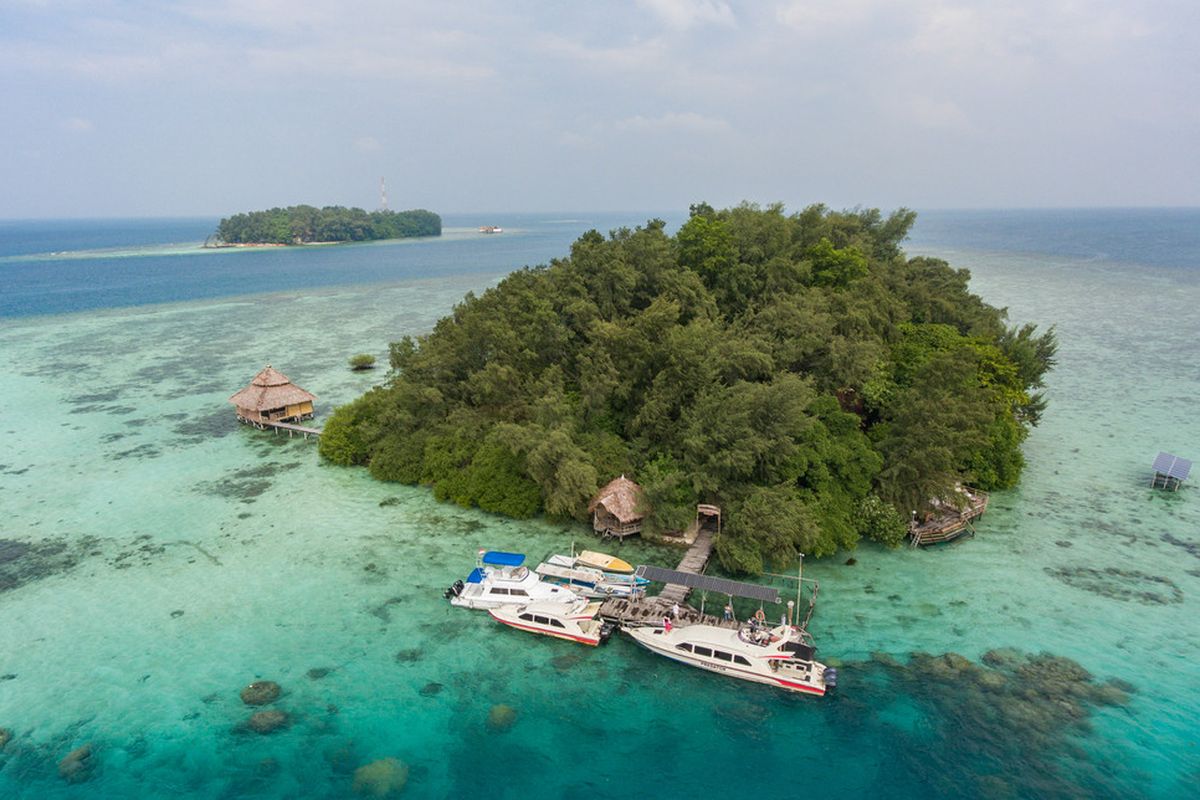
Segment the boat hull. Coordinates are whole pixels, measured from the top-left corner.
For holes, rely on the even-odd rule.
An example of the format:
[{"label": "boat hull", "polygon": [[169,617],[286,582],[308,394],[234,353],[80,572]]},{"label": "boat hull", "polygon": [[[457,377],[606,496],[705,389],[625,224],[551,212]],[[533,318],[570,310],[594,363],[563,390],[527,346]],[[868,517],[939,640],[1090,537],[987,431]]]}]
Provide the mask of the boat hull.
[{"label": "boat hull", "polygon": [[[736,679],[771,686],[794,693],[820,697],[825,695],[827,690],[824,684],[802,679],[789,669],[783,674],[776,671],[767,666],[756,669],[754,665],[749,668],[738,666],[732,663],[713,661],[678,650],[673,647],[663,647],[653,640],[654,635],[651,628],[626,629],[626,632],[640,645],[650,651],[680,663]],[[820,675],[823,671],[823,665],[813,663],[813,671]]]},{"label": "boat hull", "polygon": [[599,634],[593,637],[585,635],[547,629],[542,626],[506,619],[496,615],[493,610],[489,610],[489,614],[497,621],[505,625],[516,629],[591,646],[598,646],[601,641]]}]

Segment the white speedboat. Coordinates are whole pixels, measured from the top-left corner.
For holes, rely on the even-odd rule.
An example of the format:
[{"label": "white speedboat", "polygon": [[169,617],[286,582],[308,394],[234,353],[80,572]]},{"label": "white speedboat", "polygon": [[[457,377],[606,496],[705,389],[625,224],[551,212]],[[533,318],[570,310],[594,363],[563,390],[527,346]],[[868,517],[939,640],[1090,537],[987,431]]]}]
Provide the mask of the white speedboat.
[{"label": "white speedboat", "polygon": [[773,628],[751,624],[743,625],[739,630],[704,624],[683,626],[645,627],[626,627],[625,631],[639,644],[654,652],[683,663],[743,680],[766,684],[794,692],[822,696],[837,684],[836,670],[814,660],[815,648],[806,632],[793,626],[784,625]]},{"label": "white speedboat", "polygon": [[561,555],[551,555],[542,563],[535,567],[535,571],[545,580],[571,589],[582,596],[595,599],[614,597],[635,597],[644,593],[648,580],[631,575],[607,573],[595,568],[578,566],[572,557]]},{"label": "white speedboat", "polygon": [[525,555],[498,551],[480,551],[476,567],[465,580],[458,580],[445,591],[444,595],[453,605],[476,609],[543,601],[547,602],[568,603],[579,600],[578,595],[566,588],[541,580],[539,576],[523,565]]},{"label": "white speedboat", "polygon": [[541,602],[520,606],[507,605],[489,609],[489,614],[496,620],[508,626],[531,632],[595,646],[606,640],[613,630],[613,626],[597,618],[601,603],[579,600],[572,604]]}]

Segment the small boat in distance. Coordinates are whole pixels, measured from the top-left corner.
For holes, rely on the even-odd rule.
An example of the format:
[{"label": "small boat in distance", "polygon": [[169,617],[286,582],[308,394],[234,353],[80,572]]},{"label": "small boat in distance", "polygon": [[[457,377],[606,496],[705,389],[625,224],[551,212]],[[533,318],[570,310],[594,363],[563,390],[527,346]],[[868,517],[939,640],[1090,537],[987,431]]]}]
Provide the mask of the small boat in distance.
[{"label": "small boat in distance", "polygon": [[542,601],[561,603],[569,603],[579,600],[578,595],[566,588],[542,581],[539,576],[523,565],[525,555],[500,551],[480,550],[475,568],[465,580],[457,580],[443,594],[455,606],[477,609]]},{"label": "small boat in distance", "polygon": [[510,605],[489,609],[492,618],[508,626],[531,632],[595,646],[608,639],[615,627],[597,618],[601,603],[580,600],[572,604],[539,602],[521,606]]},{"label": "small boat in distance", "polygon": [[611,555],[585,550],[574,557],[576,566],[593,568],[605,572],[631,575],[634,571],[634,567],[626,561]]},{"label": "small boat in distance", "polygon": [[805,630],[789,625],[769,628],[750,622],[737,630],[708,624],[654,627],[629,627],[623,628],[637,643],[654,652],[685,664],[743,680],[775,686],[792,692],[823,696],[838,683],[836,670],[814,660],[815,648]]},{"label": "small boat in distance", "polygon": [[479,227],[479,233],[490,234],[498,234],[503,232],[503,228],[495,225],[487,225]]}]

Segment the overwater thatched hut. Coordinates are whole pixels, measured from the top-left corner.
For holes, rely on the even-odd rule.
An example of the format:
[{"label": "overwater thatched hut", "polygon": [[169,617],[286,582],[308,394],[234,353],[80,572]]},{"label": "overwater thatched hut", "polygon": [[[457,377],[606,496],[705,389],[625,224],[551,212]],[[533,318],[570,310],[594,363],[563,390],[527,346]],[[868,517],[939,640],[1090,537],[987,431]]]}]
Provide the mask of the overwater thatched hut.
[{"label": "overwater thatched hut", "polygon": [[602,488],[588,506],[589,512],[593,514],[593,529],[600,534],[619,538],[640,533],[643,521],[643,515],[640,510],[643,502],[643,489],[637,484],[622,475]]},{"label": "overwater thatched hut", "polygon": [[235,405],[239,421],[260,426],[275,422],[298,422],[312,418],[314,413],[313,404],[315,396],[290,382],[287,377],[268,364],[252,381],[248,386],[230,397],[229,402]]}]

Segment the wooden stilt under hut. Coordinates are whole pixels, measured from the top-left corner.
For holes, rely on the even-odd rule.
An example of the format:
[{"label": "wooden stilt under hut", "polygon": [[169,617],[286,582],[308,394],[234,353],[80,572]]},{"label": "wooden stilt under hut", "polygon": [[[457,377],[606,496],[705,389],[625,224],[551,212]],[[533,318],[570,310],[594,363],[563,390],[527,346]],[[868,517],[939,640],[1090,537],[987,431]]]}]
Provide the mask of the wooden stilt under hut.
[{"label": "wooden stilt under hut", "polygon": [[283,423],[294,423],[312,419],[314,415],[313,401],[316,399],[314,395],[295,385],[284,375],[269,365],[257,374],[249,385],[229,398],[229,402],[235,405],[238,420],[261,428]]},{"label": "wooden stilt under hut", "polygon": [[598,534],[622,539],[627,536],[641,533],[643,516],[639,509],[643,507],[643,489],[637,484],[622,475],[602,488],[589,505],[588,509],[593,515],[593,529]]}]

